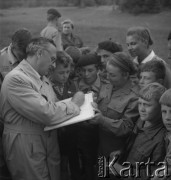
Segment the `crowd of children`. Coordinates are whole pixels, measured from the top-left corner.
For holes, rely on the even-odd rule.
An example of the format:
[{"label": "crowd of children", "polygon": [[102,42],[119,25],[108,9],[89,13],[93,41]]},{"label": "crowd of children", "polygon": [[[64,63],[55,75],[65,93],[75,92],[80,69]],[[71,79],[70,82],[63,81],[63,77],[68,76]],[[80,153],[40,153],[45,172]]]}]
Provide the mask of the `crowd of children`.
[{"label": "crowd of children", "polygon": [[[132,27],[127,31],[126,38],[127,47],[129,53],[125,52],[120,44],[111,40],[100,42],[95,50],[83,46],[82,39],[72,33],[74,26],[71,20],[67,20],[62,23],[64,30],[62,36],[57,27],[61,14],[54,9],[50,9],[47,13],[48,26],[42,30],[41,35],[38,39],[31,39],[31,35],[28,30],[23,29],[14,34],[11,45],[0,52],[0,67],[2,90],[0,98],[0,108],[1,114],[0,129],[0,179],[27,180],[39,179],[44,180],[77,180],[118,179],[167,180],[171,180],[171,70],[168,64],[161,58],[157,56],[151,48],[153,42],[149,29],[142,27]],[[12,85],[15,93],[15,98],[8,99],[8,95],[13,98],[13,91],[7,95],[5,90],[7,82],[10,76],[6,79],[6,74],[19,70],[23,72],[28,67],[26,74],[32,73],[28,78],[39,77],[37,81],[39,88],[38,93],[50,104],[75,96],[78,91],[82,91],[85,94],[91,91],[94,93],[94,103],[91,105],[94,107],[95,115],[93,119],[83,122],[60,128],[50,132],[42,132],[47,142],[36,141],[36,133],[32,132],[29,137],[28,143],[30,143],[34,134],[34,143],[38,143],[45,151],[38,150],[33,145],[31,152],[37,151],[37,155],[34,158],[34,162],[31,162],[30,154],[20,154],[25,158],[19,160],[22,167],[22,163],[27,162],[27,170],[24,165],[23,170],[19,169],[13,164],[18,147],[14,142],[13,130],[10,137],[6,129],[10,127],[10,118],[7,116],[12,112],[8,106],[16,102],[29,103],[26,101],[17,101],[17,95],[19,99],[25,97],[24,93],[16,92],[15,88],[17,83],[21,83],[24,88],[35,89],[34,84],[30,86],[20,78],[20,72]],[[44,127],[48,123],[37,121],[36,115],[31,116],[34,111],[22,105],[27,110],[20,114],[23,118],[25,113],[30,113],[29,118],[25,117],[27,120],[39,125],[39,130]],[[46,164],[46,168],[42,170],[39,165],[43,157],[47,162],[51,153],[50,148],[55,138],[56,141],[52,147],[57,153],[56,157],[50,157],[51,165]],[[73,105],[70,111],[63,111],[69,116],[78,113]],[[35,59],[40,59],[45,62],[41,67],[41,71],[36,63]],[[45,60],[49,54],[51,66],[47,67]],[[23,123],[16,125],[21,127],[20,132],[15,133],[15,139],[19,133],[22,134],[22,129]],[[98,157],[103,157],[103,169],[98,161]],[[16,118],[20,112],[16,110],[17,116],[14,112],[15,122],[22,118]],[[168,47],[170,53],[170,48],[171,32],[168,38]],[[49,70],[44,74],[43,68]],[[51,45],[47,48],[43,43]],[[62,105],[59,112],[64,110]],[[54,111],[47,112],[55,115]],[[7,144],[8,140],[14,144]],[[23,145],[28,146],[26,141]],[[33,93],[26,91],[29,95]],[[65,42],[63,47],[61,42]],[[11,148],[15,145],[15,150]],[[42,146],[46,144],[47,148]],[[98,177],[99,173],[103,175]],[[77,104],[81,105],[77,100]],[[11,107],[15,110],[15,106]]]}]

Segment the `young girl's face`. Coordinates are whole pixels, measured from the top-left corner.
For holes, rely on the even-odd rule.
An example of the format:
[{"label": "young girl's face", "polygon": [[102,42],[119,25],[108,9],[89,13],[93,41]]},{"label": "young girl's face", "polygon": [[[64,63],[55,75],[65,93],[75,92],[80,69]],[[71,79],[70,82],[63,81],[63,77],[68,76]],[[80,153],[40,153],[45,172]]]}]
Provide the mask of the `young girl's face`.
[{"label": "young girl's face", "polygon": [[167,130],[171,132],[171,107],[170,107],[166,105],[161,105],[162,116],[163,122]]}]

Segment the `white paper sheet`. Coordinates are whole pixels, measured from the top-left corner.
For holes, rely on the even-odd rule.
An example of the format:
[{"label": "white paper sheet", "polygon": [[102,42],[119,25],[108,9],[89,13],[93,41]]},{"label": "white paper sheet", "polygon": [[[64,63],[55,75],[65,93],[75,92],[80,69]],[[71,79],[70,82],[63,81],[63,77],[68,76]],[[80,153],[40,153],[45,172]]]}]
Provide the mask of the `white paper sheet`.
[{"label": "white paper sheet", "polygon": [[[43,129],[46,131],[58,128],[69,125],[84,121],[89,120],[93,118],[95,114],[93,108],[91,104],[92,101],[93,103],[93,94],[91,93],[87,93],[89,94],[85,94],[85,100],[84,104],[79,108],[81,109],[80,114],[66,121],[61,123],[54,126],[48,126]],[[68,99],[63,100],[63,101],[67,102],[65,101],[69,101],[72,99],[70,98]]]}]

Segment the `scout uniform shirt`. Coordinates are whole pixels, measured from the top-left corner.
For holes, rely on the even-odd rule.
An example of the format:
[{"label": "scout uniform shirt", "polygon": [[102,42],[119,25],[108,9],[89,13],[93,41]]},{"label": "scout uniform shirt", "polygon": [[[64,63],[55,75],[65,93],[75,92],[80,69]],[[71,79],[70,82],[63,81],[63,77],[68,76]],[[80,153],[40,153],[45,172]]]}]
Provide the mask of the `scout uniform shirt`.
[{"label": "scout uniform shirt", "polygon": [[2,74],[3,78],[4,78],[6,74],[10,72],[12,69],[18,65],[18,61],[14,55],[13,54],[11,50],[11,45],[7,47],[6,47],[0,51],[0,73]]},{"label": "scout uniform shirt", "polygon": [[[166,130],[162,122],[162,118],[156,125],[154,125],[147,127],[143,127],[144,122],[143,122],[139,119],[135,127],[134,132],[136,135],[136,139],[135,137],[134,143],[131,142],[133,140],[131,139],[130,139],[130,143],[132,143],[133,145],[132,146],[128,156],[126,160],[126,162],[130,162],[132,166],[134,174],[137,173],[136,170],[136,162],[142,163],[141,162],[147,163],[148,161],[156,163],[154,164],[156,165],[152,165],[151,164],[149,173],[152,174],[157,167],[158,162],[163,162],[166,153],[164,137],[165,137]],[[140,178],[134,178],[137,179],[141,179],[146,180],[150,178],[148,176],[147,178],[147,173],[146,166],[141,166],[139,170],[140,170]],[[134,179],[133,177],[131,178],[130,176],[129,180]]]},{"label": "scout uniform shirt", "polygon": [[69,36],[63,33],[62,34],[62,40],[63,48],[65,49],[70,46],[74,46],[78,48],[81,48],[83,45],[83,43],[80,37],[76,35],[73,34],[69,35]]},{"label": "scout uniform shirt", "polygon": [[135,92],[137,91],[137,87],[132,85],[131,81],[128,81],[125,85],[125,86],[117,90],[115,90],[111,84],[104,84],[101,88],[98,99],[97,100],[99,110],[101,111],[104,117],[105,118],[100,121],[99,130],[99,147],[100,155],[104,156],[109,157],[111,152],[119,150],[122,150],[123,147],[125,142],[128,135],[132,130],[134,126],[134,124],[137,120],[139,116],[138,109],[138,98]]},{"label": "scout uniform shirt", "polygon": [[51,25],[47,25],[41,32],[40,34],[42,38],[43,37],[44,37],[48,39],[53,40],[54,44],[55,43],[57,50],[57,51],[61,51],[63,50],[62,45],[61,34],[57,28],[56,26]]},{"label": "scout uniform shirt", "polygon": [[[80,151],[81,157],[81,163],[83,164],[83,168],[84,176],[86,180],[90,180],[95,179],[94,174],[94,166],[95,166],[97,161],[98,143],[98,125],[96,124],[92,124],[90,119],[87,121],[79,123],[79,127],[80,127],[78,132],[79,138],[78,143]],[[87,92],[92,91],[94,92],[96,97],[97,97],[100,90],[101,85],[102,87],[102,82],[99,76],[97,76],[97,78],[95,82],[91,85],[86,84],[82,78],[78,83],[78,86],[79,90],[83,91],[85,93],[89,93]]]},{"label": "scout uniform shirt", "polygon": [[49,95],[45,99],[46,94],[41,92],[41,90],[43,83],[40,76],[32,67],[26,60],[23,60],[15,69],[8,73],[4,80],[1,91],[0,100],[0,110],[4,121],[3,144],[5,154],[5,158],[13,180],[29,180],[33,179],[40,180],[56,180],[58,176],[57,168],[59,165],[59,155],[57,139],[56,133],[50,132],[45,132],[44,129],[45,126],[55,125],[59,123],[67,120],[74,116],[79,114],[79,108],[73,102],[65,103],[59,102],[55,103],[51,101],[48,101]]}]

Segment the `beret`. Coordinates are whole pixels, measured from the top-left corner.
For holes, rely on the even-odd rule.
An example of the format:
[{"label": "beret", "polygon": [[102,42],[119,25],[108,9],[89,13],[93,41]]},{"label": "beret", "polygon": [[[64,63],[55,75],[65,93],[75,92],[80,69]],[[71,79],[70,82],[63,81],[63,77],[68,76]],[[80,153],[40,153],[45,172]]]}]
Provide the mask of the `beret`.
[{"label": "beret", "polygon": [[72,46],[70,46],[66,48],[65,51],[66,53],[70,55],[73,60],[74,63],[76,64],[81,56],[82,54],[80,49],[76,47]]},{"label": "beret", "polygon": [[47,13],[47,14],[51,15],[49,14],[56,16],[57,17],[61,17],[61,14],[55,9],[52,8],[48,10]]},{"label": "beret", "polygon": [[93,53],[89,53],[89,54],[82,55],[78,61],[77,66],[80,67],[94,64],[99,65],[100,65],[100,56],[96,55],[98,54]]},{"label": "beret", "polygon": [[160,104],[163,104],[171,107],[171,89],[169,89],[165,91],[165,93],[161,96],[160,100]]},{"label": "beret", "polygon": [[114,42],[110,40],[105,40],[107,41],[100,42],[98,45],[98,50],[102,49],[108,51],[112,53],[121,52],[122,50],[122,46],[118,43]]}]

